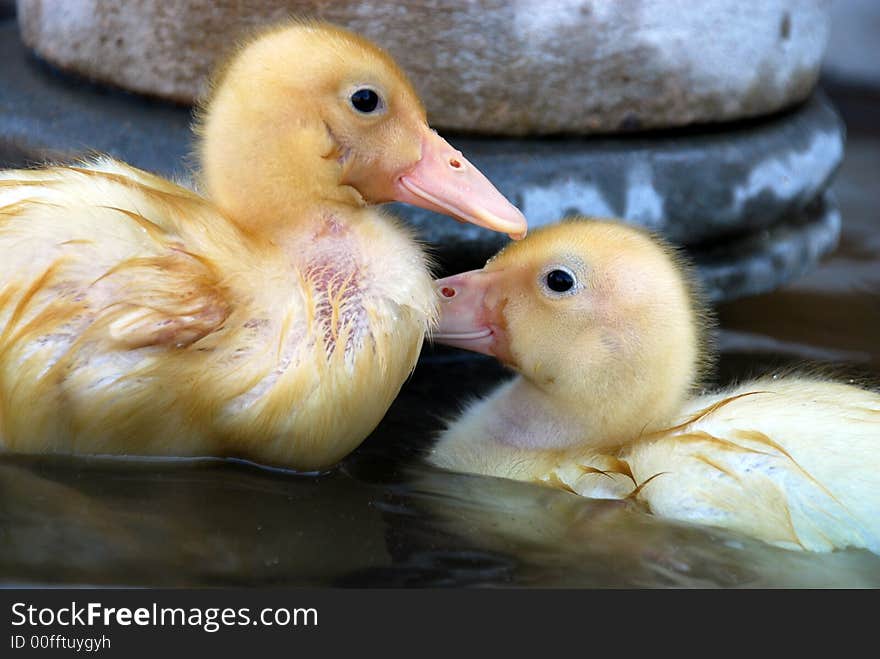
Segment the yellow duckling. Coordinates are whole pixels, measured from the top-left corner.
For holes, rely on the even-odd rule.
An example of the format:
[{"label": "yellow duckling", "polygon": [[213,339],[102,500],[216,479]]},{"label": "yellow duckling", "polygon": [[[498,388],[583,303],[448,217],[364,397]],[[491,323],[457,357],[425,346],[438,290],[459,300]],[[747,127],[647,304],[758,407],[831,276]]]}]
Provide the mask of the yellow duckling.
[{"label": "yellow duckling", "polygon": [[407,230],[369,204],[398,199],[517,236],[525,233],[525,219],[467,160],[427,126],[425,112],[406,77],[385,52],[350,32],[323,24],[288,23],[260,35],[240,49],[216,77],[214,91],[200,114],[199,183],[205,196],[106,157],[76,166],[0,172],[0,448],[11,451],[173,455],[231,455],[302,469],[326,468],[345,456],[375,427],[412,369],[437,306],[424,253]]},{"label": "yellow duckling", "polygon": [[880,395],[857,387],[803,377],[757,380],[725,391],[691,397],[704,363],[706,312],[693,292],[690,273],[672,251],[643,232],[614,221],[569,221],[535,232],[529,239],[505,249],[482,269],[435,282],[443,297],[438,341],[499,357],[519,374],[467,408],[443,433],[429,456],[430,463],[450,469],[539,482],[596,498],[635,498],[659,516],[731,529],[778,546],[819,551],[855,546],[880,553]]}]

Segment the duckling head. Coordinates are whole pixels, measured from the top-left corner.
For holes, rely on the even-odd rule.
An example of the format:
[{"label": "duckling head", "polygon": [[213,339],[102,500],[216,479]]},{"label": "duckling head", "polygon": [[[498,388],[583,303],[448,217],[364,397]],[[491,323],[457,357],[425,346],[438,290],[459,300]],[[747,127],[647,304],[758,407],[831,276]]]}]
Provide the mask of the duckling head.
[{"label": "duckling head", "polygon": [[387,53],[354,33],[331,25],[308,22],[293,22],[266,31],[244,44],[214,78],[213,89],[199,113],[198,131],[202,181],[208,195],[240,223],[264,225],[311,204],[341,203],[349,206],[400,200],[516,237],[526,234],[526,220],[463,155],[429,128],[424,109],[406,76]]},{"label": "duckling head", "polygon": [[528,403],[519,407],[550,409],[567,431],[542,440],[548,443],[540,448],[563,448],[575,441],[606,448],[636,438],[640,433],[670,421],[701,374],[707,314],[696,296],[688,268],[671,248],[638,229],[614,221],[576,219],[543,228],[502,250],[483,268],[436,281],[441,300],[441,322],[433,340],[494,356],[516,370],[528,386]]}]

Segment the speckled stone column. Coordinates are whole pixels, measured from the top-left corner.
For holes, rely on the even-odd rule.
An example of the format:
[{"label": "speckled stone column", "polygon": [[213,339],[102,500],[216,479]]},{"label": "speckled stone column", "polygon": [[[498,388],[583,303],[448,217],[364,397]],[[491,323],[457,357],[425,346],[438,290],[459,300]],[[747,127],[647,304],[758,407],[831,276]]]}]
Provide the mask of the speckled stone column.
[{"label": "speckled stone column", "polygon": [[380,43],[404,66],[426,103],[432,123],[440,129],[511,135],[614,132],[731,120],[770,113],[806,99],[815,83],[828,35],[828,0],[566,0],[548,3],[542,0],[428,0],[389,2],[385,0],[170,0],[159,2],[108,2],[97,0],[17,0],[24,42],[54,65],[114,85],[187,103],[196,97],[213,65],[250,29],[292,16],[313,17],[346,26]]}]

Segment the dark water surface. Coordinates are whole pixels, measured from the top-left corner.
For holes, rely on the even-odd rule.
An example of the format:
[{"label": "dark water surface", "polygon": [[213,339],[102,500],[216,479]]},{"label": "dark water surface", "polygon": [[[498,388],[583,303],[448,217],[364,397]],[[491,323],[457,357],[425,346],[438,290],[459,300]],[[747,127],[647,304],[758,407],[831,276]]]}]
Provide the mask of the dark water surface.
[{"label": "dark water surface", "polygon": [[[780,550],[732,534],[657,520],[623,503],[590,500],[531,484],[445,473],[420,465],[419,457],[446,416],[454,414],[463,400],[492,386],[506,376],[494,362],[445,349],[429,350],[381,426],[340,468],[322,476],[306,476],[225,460],[149,460],[13,456],[0,457],[0,583],[8,585],[265,585],[404,586],[511,585],[612,587],[717,586],[880,587],[880,557],[861,551],[809,554]],[[775,293],[720,306],[722,357],[716,381],[724,383],[788,365],[831,364],[840,375],[880,380],[880,136],[851,129],[846,158],[835,185],[845,225],[841,247],[817,272]]]}]

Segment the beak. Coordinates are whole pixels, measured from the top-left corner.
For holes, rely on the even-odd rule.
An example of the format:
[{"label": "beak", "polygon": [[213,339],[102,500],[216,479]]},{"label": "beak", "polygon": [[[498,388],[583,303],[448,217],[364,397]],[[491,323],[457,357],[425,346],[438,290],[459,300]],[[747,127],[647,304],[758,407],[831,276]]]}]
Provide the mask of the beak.
[{"label": "beak", "polygon": [[479,269],[434,281],[440,300],[440,320],[438,330],[432,334],[432,341],[492,356],[508,363],[513,362],[508,343],[502,311],[504,305],[497,288],[505,274],[503,270],[488,272]]},{"label": "beak", "polygon": [[525,237],[527,230],[527,223],[524,215],[503,196],[484,175],[438,134],[426,127],[422,141],[421,158],[412,168],[396,179],[393,195],[394,200],[407,203],[455,217],[456,219],[506,234],[516,240]]}]

